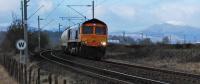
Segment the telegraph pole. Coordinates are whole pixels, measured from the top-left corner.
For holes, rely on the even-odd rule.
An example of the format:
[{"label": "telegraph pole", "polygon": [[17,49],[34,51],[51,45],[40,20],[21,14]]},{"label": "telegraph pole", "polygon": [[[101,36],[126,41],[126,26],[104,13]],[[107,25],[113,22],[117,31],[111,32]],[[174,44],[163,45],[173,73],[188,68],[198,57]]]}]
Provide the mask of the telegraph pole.
[{"label": "telegraph pole", "polygon": [[148,38],[148,36],[149,35],[145,34],[146,38]]},{"label": "telegraph pole", "polygon": [[186,44],[186,35],[184,33],[184,44]]},{"label": "telegraph pole", "polygon": [[40,20],[44,20],[45,19],[41,19],[38,15],[38,47],[40,51],[41,47],[41,43],[40,45],[41,41],[41,31],[40,24]]},{"label": "telegraph pole", "polygon": [[126,41],[125,36],[126,32],[124,30],[123,35],[123,40]]},{"label": "telegraph pole", "polygon": [[170,43],[169,41],[170,45],[172,42],[172,36],[170,34],[169,39]]},{"label": "telegraph pole", "polygon": [[59,23],[59,38],[61,35],[60,29],[62,25]]},{"label": "telegraph pole", "polygon": [[141,40],[144,40],[144,33],[141,33]]},{"label": "telegraph pole", "polygon": [[40,17],[38,15],[38,45],[39,51],[41,47],[40,46]]},{"label": "telegraph pole", "polygon": [[94,20],[94,0],[92,2],[92,16]]},{"label": "telegraph pole", "polygon": [[38,15],[38,45],[39,51],[41,49],[40,44],[40,38],[41,40],[40,35],[41,30],[40,27],[40,17]]},{"label": "telegraph pole", "polygon": [[28,31],[27,33],[28,28],[27,19],[28,21],[27,14],[27,9],[28,5],[27,5],[30,0],[24,0],[24,23],[23,21],[24,25],[24,40],[26,41],[27,45],[25,49],[25,53],[24,51],[25,55],[24,60],[25,65],[27,63],[29,58],[28,51]]}]

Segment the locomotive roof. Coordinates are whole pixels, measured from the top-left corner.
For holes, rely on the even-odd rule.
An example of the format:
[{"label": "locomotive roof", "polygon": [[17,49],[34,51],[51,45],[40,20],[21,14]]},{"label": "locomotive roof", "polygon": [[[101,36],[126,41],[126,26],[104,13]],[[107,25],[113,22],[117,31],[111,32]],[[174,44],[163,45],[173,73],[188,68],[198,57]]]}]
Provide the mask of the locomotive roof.
[{"label": "locomotive roof", "polygon": [[102,21],[99,20],[95,18],[84,22],[83,25],[89,23],[99,23],[105,25],[107,25]]}]

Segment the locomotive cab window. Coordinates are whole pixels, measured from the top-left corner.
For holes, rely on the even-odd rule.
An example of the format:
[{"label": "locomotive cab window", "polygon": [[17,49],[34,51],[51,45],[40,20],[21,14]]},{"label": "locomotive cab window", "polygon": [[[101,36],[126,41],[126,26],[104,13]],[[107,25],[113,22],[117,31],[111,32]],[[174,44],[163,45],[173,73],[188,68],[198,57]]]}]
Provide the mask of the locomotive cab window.
[{"label": "locomotive cab window", "polygon": [[82,33],[85,34],[93,34],[93,27],[89,26],[84,26],[82,29]]},{"label": "locomotive cab window", "polygon": [[105,35],[106,33],[106,29],[102,27],[96,27],[95,32],[95,34],[100,35]]},{"label": "locomotive cab window", "polygon": [[69,40],[71,36],[69,35],[71,35],[71,31],[69,29],[68,31],[68,40]]},{"label": "locomotive cab window", "polygon": [[78,30],[76,30],[76,34],[75,39],[78,39]]}]

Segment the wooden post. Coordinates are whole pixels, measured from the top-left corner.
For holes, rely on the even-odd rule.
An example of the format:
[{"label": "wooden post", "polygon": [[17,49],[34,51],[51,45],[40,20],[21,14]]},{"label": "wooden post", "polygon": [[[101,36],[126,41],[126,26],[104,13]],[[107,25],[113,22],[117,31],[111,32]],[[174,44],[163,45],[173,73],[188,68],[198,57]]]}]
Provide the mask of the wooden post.
[{"label": "wooden post", "polygon": [[20,72],[20,65],[21,64],[17,63],[17,71],[18,69],[17,75],[18,81],[20,84],[20,74],[19,76]]},{"label": "wooden post", "polygon": [[9,70],[9,75],[11,75],[11,70],[12,72],[11,66],[12,68],[11,64],[12,62],[11,58],[9,58],[9,65],[8,63],[9,67],[8,66]]},{"label": "wooden post", "polygon": [[4,64],[3,64],[5,68],[5,57],[4,55],[3,58],[4,61],[3,62]]},{"label": "wooden post", "polygon": [[20,84],[21,84],[25,83],[23,81],[23,66],[20,62],[20,75],[19,73],[20,79]]},{"label": "wooden post", "polygon": [[14,67],[16,67],[14,58],[13,61],[13,78],[15,78],[15,76],[16,68]]},{"label": "wooden post", "polygon": [[36,84],[40,84],[40,68],[38,68],[38,78],[37,79],[38,83]]},{"label": "wooden post", "polygon": [[33,79],[31,81],[33,80],[33,84],[35,84],[35,77],[36,79],[35,74],[36,74],[34,69],[33,74]]},{"label": "wooden post", "polygon": [[24,67],[22,63],[21,66],[22,71],[21,69],[22,72],[21,73],[21,78],[22,84],[24,84]]},{"label": "wooden post", "polygon": [[9,64],[8,62],[9,68],[8,66],[9,70],[9,75],[13,75],[11,73],[12,69],[11,68],[12,66],[11,65],[12,61],[10,57],[9,60]]},{"label": "wooden post", "polygon": [[29,83],[27,84],[31,84],[32,76],[32,67],[30,67],[29,72]]},{"label": "wooden post", "polygon": [[55,76],[55,84],[58,84],[58,76]]},{"label": "wooden post", "polygon": [[25,63],[24,65],[24,78],[25,84],[27,84],[27,68]]},{"label": "wooden post", "polygon": [[52,76],[51,78],[52,74],[50,73],[48,77],[49,84],[52,84]]},{"label": "wooden post", "polygon": [[13,67],[14,69],[14,63],[12,58],[11,61],[10,65],[12,65],[10,67],[11,71],[10,69],[11,73],[11,76],[13,76],[13,71],[14,73],[13,69],[14,71]]},{"label": "wooden post", "polygon": [[65,79],[63,84],[67,84],[66,80]]},{"label": "wooden post", "polygon": [[8,70],[8,58],[6,56],[6,68],[4,69]]},{"label": "wooden post", "polygon": [[13,59],[10,58],[10,76],[13,76],[13,71],[12,73],[13,69]]},{"label": "wooden post", "polygon": [[18,63],[18,67],[19,71],[18,74],[19,79],[19,83],[21,83],[21,65],[22,64]]},{"label": "wooden post", "polygon": [[15,62],[15,71],[16,69],[15,74],[15,79],[18,80],[18,75],[17,77],[18,71],[18,67],[16,59]]}]

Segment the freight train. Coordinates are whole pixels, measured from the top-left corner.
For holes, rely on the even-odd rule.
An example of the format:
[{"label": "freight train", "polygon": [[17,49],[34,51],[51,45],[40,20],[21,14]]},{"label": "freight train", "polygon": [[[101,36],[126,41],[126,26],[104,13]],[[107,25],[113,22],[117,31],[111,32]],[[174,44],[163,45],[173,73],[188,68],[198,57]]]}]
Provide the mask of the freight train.
[{"label": "freight train", "polygon": [[108,30],[107,26],[104,22],[94,18],[94,19],[89,20],[84,22],[83,23],[76,26],[77,27],[67,29],[62,33],[61,38],[61,45],[62,49],[64,52],[79,56],[83,57],[92,58],[97,60],[101,60],[104,56],[106,51],[108,36]]}]

